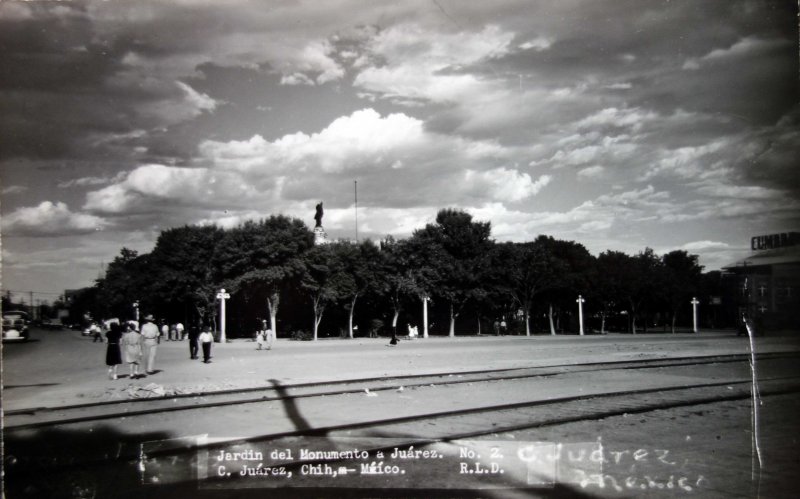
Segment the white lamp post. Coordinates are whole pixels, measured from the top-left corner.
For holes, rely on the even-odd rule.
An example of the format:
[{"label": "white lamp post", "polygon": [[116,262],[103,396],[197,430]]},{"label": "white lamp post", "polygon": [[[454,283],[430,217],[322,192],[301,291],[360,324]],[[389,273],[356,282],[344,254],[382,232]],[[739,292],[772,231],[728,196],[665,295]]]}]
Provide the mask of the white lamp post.
[{"label": "white lamp post", "polygon": [[584,300],[580,294],[578,298],[576,301],[578,303],[579,319],[579,333],[580,335],[584,335],[583,315],[582,309],[582,305],[585,301],[585,298]]},{"label": "white lamp post", "polygon": [[225,301],[230,298],[230,294],[226,293],[226,291],[223,287],[215,297],[220,300],[220,314],[221,328],[220,343],[224,344],[226,341],[226,305]]},{"label": "white lamp post", "polygon": [[693,306],[693,333],[697,333],[698,332],[697,323],[697,306],[700,302],[695,298],[697,297],[693,297],[692,301],[690,302]]},{"label": "white lamp post", "polygon": [[425,296],[423,299],[423,338],[428,338],[428,308],[427,308],[429,297]]}]

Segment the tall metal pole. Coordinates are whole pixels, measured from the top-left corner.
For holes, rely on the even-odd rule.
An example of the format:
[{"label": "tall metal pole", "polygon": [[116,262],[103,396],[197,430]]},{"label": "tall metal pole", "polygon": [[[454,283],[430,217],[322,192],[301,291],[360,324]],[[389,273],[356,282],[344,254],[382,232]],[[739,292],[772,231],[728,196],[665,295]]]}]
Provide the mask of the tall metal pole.
[{"label": "tall metal pole", "polygon": [[697,297],[693,297],[690,303],[692,304],[693,308],[693,333],[697,333],[698,332],[697,321],[697,306],[700,302],[695,298]]},{"label": "tall metal pole", "polygon": [[358,214],[357,207],[358,209],[357,198],[357,180],[354,180],[355,203],[355,236],[357,244],[358,242]]}]

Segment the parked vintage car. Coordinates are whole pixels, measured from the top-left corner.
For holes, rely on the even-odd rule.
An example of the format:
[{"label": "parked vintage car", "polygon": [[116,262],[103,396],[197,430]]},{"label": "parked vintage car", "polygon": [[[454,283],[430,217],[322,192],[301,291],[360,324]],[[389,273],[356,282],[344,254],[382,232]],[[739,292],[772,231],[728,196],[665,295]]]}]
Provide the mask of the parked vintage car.
[{"label": "parked vintage car", "polygon": [[26,341],[29,337],[28,318],[27,312],[17,311],[10,311],[4,313],[2,317],[2,342]]}]

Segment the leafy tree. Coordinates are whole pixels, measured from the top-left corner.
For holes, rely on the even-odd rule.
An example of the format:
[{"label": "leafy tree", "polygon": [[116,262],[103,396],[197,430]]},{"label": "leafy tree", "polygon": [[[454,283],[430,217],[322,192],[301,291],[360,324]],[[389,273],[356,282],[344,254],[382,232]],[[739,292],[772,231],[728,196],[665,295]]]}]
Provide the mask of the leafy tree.
[{"label": "leafy tree", "polygon": [[282,215],[273,216],[257,222],[249,221],[225,232],[214,254],[215,279],[233,292],[263,293],[266,297],[267,307],[272,329],[277,334],[276,317],[279,309],[281,293],[289,283],[301,277],[305,269],[302,254],[313,246],[313,235],[301,220],[288,218]]},{"label": "leafy tree", "polygon": [[66,304],[69,314],[69,322],[73,324],[79,324],[83,325],[84,317],[88,314],[93,317],[101,317],[103,314],[99,307],[100,303],[98,296],[100,289],[96,284],[95,286],[81,288],[73,292],[68,298]]},{"label": "leafy tree", "polygon": [[153,276],[150,272],[149,255],[139,255],[137,251],[123,247],[118,255],[107,267],[104,277],[98,279],[96,285],[98,289],[97,295],[96,318],[114,316],[125,319],[133,317],[133,303],[140,300],[143,309],[152,310],[158,302],[152,297],[151,290]]},{"label": "leafy tree", "polygon": [[548,315],[551,334],[555,334],[555,327],[553,319],[553,305],[565,306],[569,308],[573,307],[577,294],[584,294],[589,287],[590,275],[594,268],[594,258],[583,245],[572,241],[559,240],[550,236],[540,235],[532,244],[540,249],[547,265],[546,275],[550,284],[542,290],[548,301]]},{"label": "leafy tree", "polygon": [[153,293],[159,300],[172,305],[172,308],[192,307],[202,322],[213,307],[217,286],[213,279],[214,273],[213,261],[216,249],[224,235],[224,230],[215,226],[186,226],[162,231],[150,256],[151,269],[156,277],[153,287]]},{"label": "leafy tree", "polygon": [[662,291],[671,312],[671,332],[675,334],[675,327],[678,311],[689,304],[691,298],[697,295],[701,279],[703,267],[698,264],[698,255],[692,255],[682,250],[676,250],[662,256],[662,260],[665,278],[663,284]]},{"label": "leafy tree", "polygon": [[601,330],[604,330],[605,319],[609,312],[616,310],[616,306],[629,303],[631,294],[635,292],[631,283],[635,276],[633,257],[622,252],[609,250],[600,254],[597,260],[597,280],[595,284],[598,296],[602,297],[603,303],[603,309]]},{"label": "leafy tree", "polygon": [[313,339],[318,340],[318,329],[327,305],[336,301],[343,296],[349,296],[355,292],[356,284],[352,276],[348,274],[342,256],[345,251],[344,245],[349,245],[349,243],[336,243],[316,246],[307,251],[304,255],[305,271],[302,276],[300,283],[301,287],[310,295],[314,312],[313,333]]},{"label": "leafy tree", "polygon": [[471,215],[463,211],[452,209],[443,209],[438,212],[435,224],[428,224],[425,228],[415,231],[411,238],[415,247],[427,247],[428,260],[426,266],[435,269],[437,274],[436,293],[449,303],[450,319],[449,334],[452,338],[455,334],[455,321],[465,304],[471,299],[479,299],[485,296],[484,281],[490,252],[493,242],[490,238],[491,226],[489,222],[474,222]]},{"label": "leafy tree", "polygon": [[357,300],[371,289],[375,289],[379,286],[378,282],[380,261],[381,254],[378,247],[368,239],[359,245],[344,244],[337,247],[338,253],[343,266],[343,271],[350,277],[349,281],[343,277],[340,281],[340,291],[348,300],[348,309],[349,313],[348,328],[349,337],[353,339],[353,321]]},{"label": "leafy tree", "polygon": [[[517,306],[522,309],[524,316],[526,335],[530,336],[530,314],[535,298],[545,291],[557,287],[558,277],[563,274],[563,263],[553,256],[546,245],[532,242],[524,243],[515,243],[509,242],[498,245],[491,255],[494,261],[495,277],[496,286],[513,299]],[[551,334],[555,333],[551,326]]]},{"label": "leafy tree", "polygon": [[646,248],[634,257],[634,267],[635,273],[630,280],[630,291],[628,296],[632,311],[632,332],[636,333],[635,321],[638,313],[642,313],[645,333],[647,332],[648,322],[648,313],[653,309],[660,297],[661,288],[664,278],[663,263],[651,248]]},{"label": "leafy tree", "polygon": [[[635,256],[631,256],[621,252],[609,251],[602,253],[598,258],[598,286],[608,303],[626,304],[628,309],[630,330],[634,335],[636,331],[636,320],[639,315],[647,312],[647,308],[655,302],[662,278],[662,266],[660,258],[650,248],[646,249]],[[645,332],[647,327],[645,320]]]},{"label": "leafy tree", "polygon": [[381,243],[379,264],[376,268],[375,285],[376,292],[390,301],[393,313],[392,324],[392,337],[396,338],[397,320],[403,308],[404,299],[411,296],[420,297],[426,296],[430,287],[426,286],[427,281],[431,276],[430,270],[423,266],[415,266],[415,262],[424,259],[424,253],[413,251],[412,244],[410,240],[396,241],[393,237],[389,237]]}]

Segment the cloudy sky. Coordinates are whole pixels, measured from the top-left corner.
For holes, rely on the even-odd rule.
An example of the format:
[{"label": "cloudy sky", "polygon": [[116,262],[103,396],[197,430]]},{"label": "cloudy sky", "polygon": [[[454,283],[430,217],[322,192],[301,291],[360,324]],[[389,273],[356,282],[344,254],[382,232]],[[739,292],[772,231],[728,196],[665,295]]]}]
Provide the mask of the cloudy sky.
[{"label": "cloudy sky", "polygon": [[360,237],[404,236],[434,219],[438,208],[459,207],[491,223],[496,240],[529,240],[542,233],[580,242],[595,254],[610,248],[635,254],[648,245],[660,253],[681,248],[700,255],[706,269],[715,269],[747,253],[750,236],[800,229],[800,209],[797,6],[795,0],[432,1],[251,1],[186,0],[165,2],[0,2],[0,152],[3,289],[54,293],[88,285],[123,246],[148,252],[161,229],[187,224],[214,223],[226,226],[280,212],[301,218],[313,227],[314,204],[325,201],[324,225],[331,238],[355,236],[354,183],[357,179]]}]

